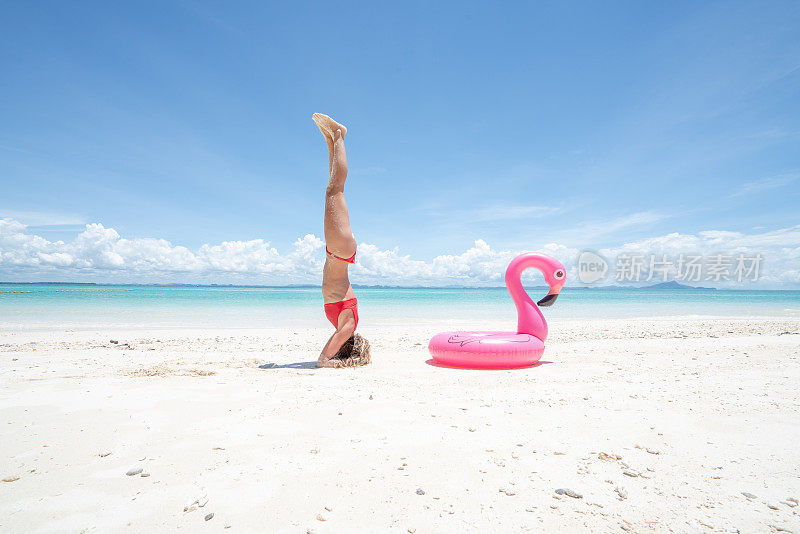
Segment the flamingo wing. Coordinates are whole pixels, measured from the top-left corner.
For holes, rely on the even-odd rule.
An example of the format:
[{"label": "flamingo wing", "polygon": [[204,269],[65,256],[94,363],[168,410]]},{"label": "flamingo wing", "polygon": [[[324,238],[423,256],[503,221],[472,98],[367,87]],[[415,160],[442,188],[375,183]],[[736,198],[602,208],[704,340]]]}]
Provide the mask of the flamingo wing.
[{"label": "flamingo wing", "polygon": [[458,344],[462,347],[471,343],[477,343],[481,344],[485,342],[490,343],[500,341],[514,343],[529,343],[534,336],[527,334],[517,334],[509,332],[481,333],[474,332],[472,333],[458,333],[449,336],[447,343]]}]

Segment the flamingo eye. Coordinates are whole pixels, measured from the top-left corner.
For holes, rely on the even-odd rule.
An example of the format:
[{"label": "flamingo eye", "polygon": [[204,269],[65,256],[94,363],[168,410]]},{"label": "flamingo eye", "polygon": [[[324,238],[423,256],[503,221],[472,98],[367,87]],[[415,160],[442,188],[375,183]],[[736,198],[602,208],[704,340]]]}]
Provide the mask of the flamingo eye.
[{"label": "flamingo eye", "polygon": [[560,280],[564,278],[565,276],[565,272],[562,270],[558,270],[554,273],[554,277],[558,280]]}]

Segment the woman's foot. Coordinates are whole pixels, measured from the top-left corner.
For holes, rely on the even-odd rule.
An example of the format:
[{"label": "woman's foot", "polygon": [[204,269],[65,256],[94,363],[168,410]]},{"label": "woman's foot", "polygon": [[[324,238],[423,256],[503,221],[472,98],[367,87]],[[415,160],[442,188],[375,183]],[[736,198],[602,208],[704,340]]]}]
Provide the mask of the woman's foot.
[{"label": "woman's foot", "polygon": [[337,122],[330,117],[326,115],[322,114],[315,114],[315,116],[318,116],[322,122],[331,133],[332,134],[338,130],[336,129],[341,130],[342,136],[343,138],[347,132],[347,128],[343,125]]},{"label": "woman's foot", "polygon": [[328,126],[328,122],[322,117],[327,117],[318,113],[312,114],[312,119],[318,127],[323,136],[332,141],[334,138],[334,134],[332,130]]}]

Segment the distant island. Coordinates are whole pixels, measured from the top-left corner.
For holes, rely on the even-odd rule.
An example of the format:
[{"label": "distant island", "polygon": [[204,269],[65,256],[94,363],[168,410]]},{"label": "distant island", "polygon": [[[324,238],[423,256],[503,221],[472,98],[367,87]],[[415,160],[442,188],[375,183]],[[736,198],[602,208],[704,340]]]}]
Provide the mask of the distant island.
[{"label": "distant island", "polygon": [[641,289],[673,290],[716,290],[716,288],[710,287],[698,287],[681,284],[674,280],[672,281],[664,282],[642,287]]}]

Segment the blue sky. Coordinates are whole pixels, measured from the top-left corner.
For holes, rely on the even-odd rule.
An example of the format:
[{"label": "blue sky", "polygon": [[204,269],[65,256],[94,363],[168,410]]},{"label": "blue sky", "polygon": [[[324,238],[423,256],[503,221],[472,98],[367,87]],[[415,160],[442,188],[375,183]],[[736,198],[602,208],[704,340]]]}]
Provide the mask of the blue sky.
[{"label": "blue sky", "polygon": [[[791,2],[555,3],[480,4],[459,2],[343,3],[186,2],[3,2],[0,23],[0,215],[25,225],[24,234],[69,242],[93,222],[130,240],[155,238],[196,251],[205,244],[262,239],[282,254],[306,234],[322,235],[322,197],[327,174],[326,148],[310,116],[323,111],[346,124],[350,173],[346,190],[357,241],[424,262],[469,250],[479,238],[498,250],[529,250],[556,243],[568,250],[613,248],[675,233],[690,236],[723,231],[745,236],[792,235],[775,250],[791,250],[783,259],[791,263],[800,247],[791,230],[800,222],[800,5]],[[35,269],[14,275],[42,278]],[[17,267],[0,266],[6,278]]]}]

